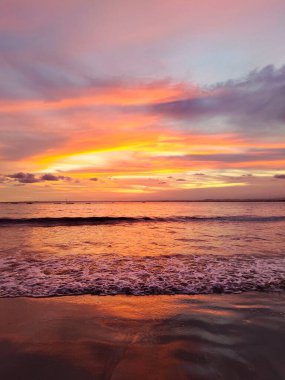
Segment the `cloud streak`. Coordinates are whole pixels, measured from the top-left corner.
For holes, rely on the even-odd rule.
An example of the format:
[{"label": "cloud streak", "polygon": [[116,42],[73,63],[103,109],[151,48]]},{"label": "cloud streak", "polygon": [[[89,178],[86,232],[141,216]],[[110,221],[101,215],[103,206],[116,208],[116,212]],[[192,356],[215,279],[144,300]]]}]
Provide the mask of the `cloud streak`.
[{"label": "cloud streak", "polygon": [[183,98],[168,102],[153,105],[149,108],[151,112],[157,113],[171,118],[186,119],[188,120],[203,119],[214,117],[226,118],[227,122],[231,125],[230,129],[239,129],[246,130],[248,134],[257,133],[261,130],[274,134],[274,132],[284,132],[285,114],[285,65],[277,70],[272,64],[260,70],[252,72],[244,80],[229,80],[224,83],[217,84],[213,88],[206,90],[197,97]]},{"label": "cloud streak", "polygon": [[[237,186],[256,189],[259,175],[263,175],[268,187],[281,193],[285,163],[285,69],[282,49],[285,33],[283,15],[285,11],[285,0],[243,0],[229,4],[228,0],[202,1],[145,0],[91,1],[69,0],[41,2],[37,0],[2,0],[0,4],[0,165],[1,198],[26,197],[41,196],[46,199],[62,192],[73,192],[84,199],[89,192],[95,195],[114,194],[158,194],[162,192],[188,191],[190,186],[232,186],[235,180],[232,172],[243,171]],[[213,170],[220,171],[221,177],[211,175]]]}]

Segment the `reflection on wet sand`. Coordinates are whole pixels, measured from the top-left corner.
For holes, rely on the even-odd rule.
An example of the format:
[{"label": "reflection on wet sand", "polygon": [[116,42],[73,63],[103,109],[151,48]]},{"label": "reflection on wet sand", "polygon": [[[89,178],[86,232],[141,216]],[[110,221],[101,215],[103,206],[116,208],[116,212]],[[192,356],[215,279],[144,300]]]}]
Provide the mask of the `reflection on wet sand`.
[{"label": "reflection on wet sand", "polygon": [[240,379],[282,379],[285,372],[282,349],[285,335],[285,311],[283,294],[251,294],[238,295],[196,296],[103,297],[85,296],[42,299],[0,299],[0,379],[11,380],[39,379],[43,380],[56,379],[84,380],[91,379]]}]

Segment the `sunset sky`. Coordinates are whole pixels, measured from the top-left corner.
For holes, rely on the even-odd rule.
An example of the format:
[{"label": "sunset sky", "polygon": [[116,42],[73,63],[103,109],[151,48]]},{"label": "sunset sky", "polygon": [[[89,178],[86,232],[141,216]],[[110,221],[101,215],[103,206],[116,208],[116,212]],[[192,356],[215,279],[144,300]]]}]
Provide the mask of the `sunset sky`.
[{"label": "sunset sky", "polygon": [[73,0],[0,0],[0,201],[81,200],[190,200],[210,198],[268,198],[285,197],[285,0],[279,0]]}]

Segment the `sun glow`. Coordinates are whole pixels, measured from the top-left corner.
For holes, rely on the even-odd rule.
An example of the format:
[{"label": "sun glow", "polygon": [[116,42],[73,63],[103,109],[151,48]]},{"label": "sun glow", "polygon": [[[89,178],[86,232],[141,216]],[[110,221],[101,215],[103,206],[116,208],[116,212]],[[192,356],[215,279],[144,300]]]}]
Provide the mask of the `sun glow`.
[{"label": "sun glow", "polygon": [[[167,199],[211,198],[211,194],[237,197],[269,197],[284,197],[285,138],[284,119],[284,94],[285,80],[282,51],[275,46],[283,46],[283,21],[284,1],[276,0],[272,6],[261,0],[233,2],[229,8],[225,0],[217,0],[218,6],[208,12],[204,2],[186,1],[151,2],[150,8],[145,2],[123,1],[119,12],[104,2],[65,2],[37,2],[32,0],[25,7],[19,0],[15,0],[1,8],[3,41],[0,45],[1,66],[0,111],[0,200],[35,199],[46,200],[66,192],[70,198],[83,199],[107,195],[107,199],[130,199],[144,199],[145,195],[159,200],[162,195]],[[195,14],[193,22],[189,22],[189,15]],[[80,28],[73,26],[78,17]],[[239,49],[232,49],[237,40]],[[245,59],[250,51],[251,59]],[[59,11],[60,17],[54,17]]]}]

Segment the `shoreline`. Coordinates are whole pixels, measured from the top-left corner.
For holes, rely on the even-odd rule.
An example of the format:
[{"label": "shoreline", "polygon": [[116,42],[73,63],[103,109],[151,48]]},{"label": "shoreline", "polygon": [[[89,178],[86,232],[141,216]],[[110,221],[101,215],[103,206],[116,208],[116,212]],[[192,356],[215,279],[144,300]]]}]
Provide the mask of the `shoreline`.
[{"label": "shoreline", "polygon": [[31,200],[21,201],[0,201],[0,204],[50,204],[63,204],[86,203],[143,203],[216,203],[214,202],[221,203],[232,203],[230,202],[237,203],[242,202],[249,203],[247,202],[257,203],[262,202],[260,203],[273,202],[285,202],[285,198],[275,199],[256,199],[211,199],[189,200],[102,200],[98,201],[92,200],[74,200],[66,201],[62,200],[36,201]]},{"label": "shoreline", "polygon": [[265,293],[251,292],[235,294],[141,296],[121,295],[100,297],[89,295],[36,298],[22,297],[0,299],[0,378],[11,380],[41,379],[46,380],[66,378],[70,380],[113,379],[191,379],[195,380],[222,379],[236,379],[281,380],[285,372],[285,366],[283,358],[283,347],[285,336],[285,293]]}]

